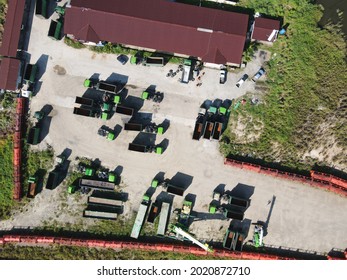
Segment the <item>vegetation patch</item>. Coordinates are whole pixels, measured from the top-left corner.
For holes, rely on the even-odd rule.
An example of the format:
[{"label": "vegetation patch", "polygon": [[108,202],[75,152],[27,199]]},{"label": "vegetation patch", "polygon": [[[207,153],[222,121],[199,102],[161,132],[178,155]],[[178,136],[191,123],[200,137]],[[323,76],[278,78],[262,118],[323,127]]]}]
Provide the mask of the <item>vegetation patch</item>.
[{"label": "vegetation patch", "polygon": [[9,136],[9,137],[0,140],[0,164],[1,168],[0,177],[0,218],[7,218],[13,205],[13,186],[14,188],[13,181],[13,138]]},{"label": "vegetation patch", "polygon": [[[262,101],[259,105],[251,105],[248,99],[246,104],[232,111],[229,126],[221,140],[221,151],[227,156],[241,156],[261,159],[267,162],[277,162],[289,167],[311,168],[315,164],[325,165],[329,166],[334,165],[340,169],[345,169],[347,165],[346,155],[343,151],[347,150],[347,130],[346,121],[347,99],[345,95],[347,84],[347,67],[345,57],[346,43],[341,30],[336,26],[329,24],[323,30],[317,26],[322,14],[321,8],[310,1],[278,0],[257,1],[253,0],[240,0],[239,5],[270,16],[279,16],[284,18],[284,24],[288,25],[286,36],[280,36],[271,49],[272,57],[266,66],[267,74],[267,80],[266,85],[268,89],[265,95],[261,97]],[[238,137],[238,133],[235,124],[240,123],[247,123],[243,138]],[[244,141],[256,131],[258,135],[253,141]],[[257,131],[257,127],[262,129]]]},{"label": "vegetation patch", "polygon": [[118,251],[110,249],[102,249],[68,246],[62,246],[56,245],[47,247],[31,246],[18,246],[11,244],[5,244],[0,252],[0,259],[34,260],[113,260],[186,260],[191,260],[224,259],[219,257],[215,257],[210,255],[206,256],[197,256],[193,254],[155,251],[133,250],[120,250]]}]

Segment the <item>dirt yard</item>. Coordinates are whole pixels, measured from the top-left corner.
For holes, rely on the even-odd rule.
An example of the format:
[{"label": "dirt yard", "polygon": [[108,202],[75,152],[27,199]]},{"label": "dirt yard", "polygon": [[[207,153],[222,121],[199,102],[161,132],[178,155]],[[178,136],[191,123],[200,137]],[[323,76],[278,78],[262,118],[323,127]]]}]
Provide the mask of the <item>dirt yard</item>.
[{"label": "dirt yard", "polygon": [[[242,71],[238,73],[228,73],[227,83],[219,85],[219,70],[205,68],[201,87],[197,87],[195,82],[184,84],[178,82],[177,78],[166,78],[169,69],[176,69],[177,65],[167,65],[163,68],[136,66],[129,64],[121,65],[114,55],[96,54],[86,49],[78,50],[68,47],[61,41],[54,41],[46,36],[50,21],[34,17],[29,49],[32,63],[38,62],[40,66],[40,86],[38,94],[31,100],[30,109],[31,114],[46,105],[53,106],[48,134],[38,148],[43,149],[49,143],[58,155],[66,148],[73,150],[70,158],[72,167],[76,156],[82,156],[100,160],[103,165],[111,169],[121,170],[123,191],[129,194],[129,199],[126,203],[124,215],[128,217],[137,211],[142,197],[150,185],[151,181],[159,172],[163,172],[165,178],[173,178],[186,186],[185,195],[190,195],[195,201],[193,209],[196,217],[190,228],[200,240],[222,240],[230,221],[221,219],[222,215],[208,214],[208,205],[212,199],[212,191],[218,186],[227,190],[236,188],[251,197],[251,205],[245,213],[245,217],[248,224],[260,221],[267,222],[268,226],[264,242],[269,245],[280,246],[327,252],[334,248],[345,248],[347,243],[347,227],[346,218],[347,206],[345,198],[297,183],[275,179],[267,176],[229,167],[223,165],[223,158],[219,151],[218,142],[205,140],[196,141],[192,140],[192,134],[199,107],[206,99],[234,99],[254,90],[254,83],[250,81],[245,82],[240,89],[235,86],[236,81],[246,72],[252,78],[263,62],[263,56],[259,56]],[[167,120],[171,123],[166,133],[156,137],[155,144],[164,141],[169,144],[162,155],[151,153],[139,153],[128,151],[128,144],[138,136],[136,132],[122,131],[114,141],[109,141],[97,135],[98,128],[104,125],[112,128],[118,125],[122,127],[130,119],[122,115],[116,114],[108,121],[74,115],[73,110],[75,97],[87,94],[82,81],[96,74],[101,78],[127,81],[127,95],[132,103],[140,107],[139,113],[157,123]],[[64,187],[60,186],[52,191],[45,189],[25,207],[24,211],[14,214],[11,220],[0,222],[0,228],[7,229],[14,226],[35,227],[54,220],[64,223],[93,223],[81,217],[87,199],[83,196],[73,197],[68,196]],[[158,91],[164,92],[164,100],[159,105],[147,100],[141,104],[140,96],[142,91],[150,85],[155,85]],[[176,196],[167,198],[173,200],[173,209],[181,207],[183,198]],[[159,187],[151,199],[162,198],[167,194]],[[252,226],[247,238],[252,239]]]}]

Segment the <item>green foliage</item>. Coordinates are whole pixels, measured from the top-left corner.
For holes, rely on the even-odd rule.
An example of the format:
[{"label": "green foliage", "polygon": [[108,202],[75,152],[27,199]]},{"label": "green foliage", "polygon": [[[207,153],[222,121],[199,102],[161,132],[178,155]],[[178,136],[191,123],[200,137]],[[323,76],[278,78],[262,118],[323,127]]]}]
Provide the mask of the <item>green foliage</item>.
[{"label": "green foliage", "polygon": [[43,169],[47,171],[49,169],[53,166],[53,159],[54,153],[53,151],[50,147],[49,149],[41,151],[30,151],[26,167],[27,172],[29,175],[34,175],[39,169]]},{"label": "green foliage", "polygon": [[95,46],[90,47],[91,50],[96,52],[99,53],[118,54],[126,54],[135,55],[137,51],[132,49],[126,48],[119,44],[113,44],[109,42],[110,43],[108,43],[101,47]]},{"label": "green foliage", "polygon": [[0,259],[34,260],[109,260],[132,260],[130,259],[143,260],[191,260],[224,259],[222,258],[208,255],[206,256],[197,256],[193,254],[155,251],[129,250],[127,249],[118,251],[110,249],[100,249],[83,247],[63,246],[54,245],[49,247],[29,246],[16,246],[12,244],[5,244],[0,252]]},{"label": "green foliage", "polygon": [[8,138],[0,140],[0,164],[1,168],[0,177],[0,217],[4,218],[8,216],[11,208],[13,204],[13,141],[12,137],[8,137]]},{"label": "green foliage", "polygon": [[[345,124],[346,105],[345,90],[347,86],[347,67],[345,59],[346,43],[338,28],[319,29],[317,24],[322,14],[319,7],[307,1],[295,0],[268,0],[264,1],[248,0],[241,0],[240,5],[253,9],[258,12],[270,15],[284,17],[284,24],[289,24],[287,35],[279,38],[271,49],[273,55],[267,66],[267,86],[269,90],[263,98],[262,104],[255,106],[248,104],[232,112],[230,121],[231,125],[222,140],[221,150],[226,154],[249,156],[263,159],[271,162],[275,161],[295,168],[299,163],[311,165],[315,163],[309,160],[303,162],[303,155],[306,151],[326,145],[324,142],[328,136],[335,138],[335,142],[346,151],[347,143],[346,139],[347,129]],[[250,130],[246,134],[254,133],[251,128],[256,123],[261,123],[263,127],[260,137],[253,141],[239,140],[235,128],[235,124],[247,118],[251,118]]]},{"label": "green foliage", "polygon": [[67,44],[67,45],[76,49],[81,49],[86,47],[85,45],[75,40],[73,40],[65,36],[64,39],[65,44]]}]

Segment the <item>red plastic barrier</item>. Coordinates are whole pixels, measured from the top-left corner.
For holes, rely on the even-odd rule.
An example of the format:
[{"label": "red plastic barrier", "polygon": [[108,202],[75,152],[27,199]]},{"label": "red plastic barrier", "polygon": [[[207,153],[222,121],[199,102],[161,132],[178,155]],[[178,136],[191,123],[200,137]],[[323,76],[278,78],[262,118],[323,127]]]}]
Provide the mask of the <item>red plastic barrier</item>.
[{"label": "red plastic barrier", "polygon": [[37,237],[37,243],[45,243],[49,244],[54,243],[54,237]]},{"label": "red plastic barrier", "polygon": [[243,163],[243,168],[249,170],[259,173],[260,171],[260,166],[258,165],[251,164],[247,163]]},{"label": "red plastic barrier", "polygon": [[19,244],[20,240],[20,236],[4,235],[6,236],[3,236],[4,243],[5,242],[18,242]]},{"label": "red plastic barrier", "polygon": [[0,238],[0,245],[3,245],[4,243],[4,242],[3,238]]},{"label": "red plastic barrier", "polygon": [[25,243],[29,243],[34,244],[32,243],[37,243],[37,238],[34,236],[21,236],[20,238],[20,242]]},{"label": "red plastic barrier", "polygon": [[275,169],[272,169],[258,165],[256,165],[246,162],[242,162],[227,158],[224,159],[224,164],[240,168],[247,169],[259,173],[289,180],[297,181],[303,183],[308,183],[313,186],[326,190],[330,191],[343,196],[347,196],[347,180],[333,176],[329,174],[322,173],[315,171],[311,170],[310,173],[311,177],[309,177],[293,173],[286,172]]},{"label": "red plastic barrier", "polygon": [[122,242],[110,241],[106,241],[105,244],[105,248],[116,249],[121,249],[122,247]]},{"label": "red plastic barrier", "polygon": [[339,186],[346,190],[347,190],[347,181],[343,179],[335,177],[332,177],[331,179],[331,183]]}]

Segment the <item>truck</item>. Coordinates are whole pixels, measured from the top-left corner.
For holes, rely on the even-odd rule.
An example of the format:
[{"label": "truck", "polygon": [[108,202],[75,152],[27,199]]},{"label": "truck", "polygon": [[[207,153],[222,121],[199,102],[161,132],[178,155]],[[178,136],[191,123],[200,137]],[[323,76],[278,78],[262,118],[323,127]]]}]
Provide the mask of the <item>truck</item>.
[{"label": "truck", "polygon": [[63,25],[62,21],[59,18],[57,21],[51,20],[51,22],[48,33],[48,37],[49,37],[55,40],[60,40],[61,38],[61,33]]},{"label": "truck", "polygon": [[170,206],[170,204],[165,202],[163,202],[161,206],[161,210],[160,214],[158,227],[157,231],[157,235],[161,235],[163,236],[165,235],[168,222],[170,214],[169,212]]},{"label": "truck", "polygon": [[155,123],[151,123],[145,126],[141,125],[143,124],[133,123],[125,123],[124,128],[124,130],[133,131],[142,131],[146,132],[151,133],[163,134],[164,130],[165,129],[161,126],[157,126]]},{"label": "truck", "polygon": [[184,61],[182,75],[181,82],[184,83],[188,83],[191,75],[192,61],[188,59],[185,59]]},{"label": "truck", "polygon": [[147,220],[149,223],[153,223],[156,217],[158,216],[159,212],[159,206],[156,201],[155,203],[152,204],[149,213]]},{"label": "truck", "polygon": [[149,153],[154,152],[157,154],[162,154],[163,152],[163,148],[158,145],[156,146],[149,146],[137,144],[131,143],[129,143],[128,150],[133,151],[145,153]]},{"label": "truck", "polygon": [[135,221],[133,226],[132,231],[130,236],[133,238],[137,239],[138,238],[144,222],[149,207],[151,203],[150,198],[149,196],[145,195],[144,196],[140,205]]},{"label": "truck", "polygon": [[210,139],[211,136],[213,131],[214,125],[214,123],[210,121],[207,121],[204,133],[204,138],[206,139]]},{"label": "truck", "polygon": [[35,83],[36,79],[39,69],[37,65],[35,64],[27,64],[25,71],[24,76],[23,78],[25,82],[29,82],[33,84]]},{"label": "truck", "polygon": [[54,170],[49,173],[48,178],[46,185],[46,189],[52,190],[56,188],[59,182],[60,172],[58,170]]},{"label": "truck", "polygon": [[95,189],[102,190],[114,191],[115,189],[115,184],[111,182],[101,181],[103,180],[85,179],[81,179],[83,178],[79,179],[79,186],[82,187]]},{"label": "truck", "polygon": [[143,65],[146,66],[164,66],[164,58],[162,57],[145,57],[143,61]]},{"label": "truck", "polygon": [[34,198],[36,194],[37,178],[38,180],[37,176],[32,176],[30,177],[29,177],[28,181],[29,185],[28,186],[28,190],[27,197],[32,198]]},{"label": "truck", "polygon": [[113,130],[105,126],[102,126],[102,127],[98,129],[98,135],[99,135],[106,138],[107,140],[111,141],[115,139],[115,135]]},{"label": "truck", "polygon": [[74,107],[73,112],[73,114],[85,116],[90,117],[94,117],[94,114],[92,109],[88,109],[82,108]]},{"label": "truck", "polygon": [[125,85],[125,84],[120,82],[110,83],[102,80],[100,81],[94,81],[90,79],[85,79],[84,84],[85,87],[94,88],[97,90],[98,90],[113,94],[117,94],[121,92],[124,89]]},{"label": "truck", "polygon": [[115,112],[118,113],[131,116],[134,114],[134,109],[132,108],[127,107],[123,106],[122,106],[118,104],[116,107]]},{"label": "truck", "polygon": [[47,19],[48,17],[48,8],[49,0],[37,0],[36,3],[35,15],[41,18]]},{"label": "truck", "polygon": [[178,223],[182,225],[183,227],[187,229],[189,225],[189,220],[192,208],[193,202],[188,200],[184,200],[183,203],[178,219]]},{"label": "truck", "polygon": [[147,88],[147,90],[142,92],[141,98],[144,100],[151,100],[156,103],[160,103],[163,99],[164,98],[164,94],[161,92],[157,92],[152,90],[148,90]]},{"label": "truck", "polygon": [[29,132],[28,133],[27,143],[33,145],[37,145],[40,141],[40,136],[41,128],[39,124],[37,123],[34,127],[30,128]]},{"label": "truck", "polygon": [[76,96],[75,103],[91,107],[93,107],[94,103],[94,100],[92,99],[81,97]]},{"label": "truck", "polygon": [[216,122],[215,121],[212,135],[212,139],[217,140],[219,140],[222,133],[223,123],[221,122]]}]

